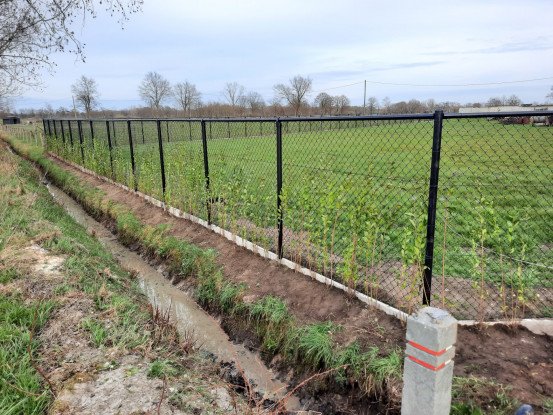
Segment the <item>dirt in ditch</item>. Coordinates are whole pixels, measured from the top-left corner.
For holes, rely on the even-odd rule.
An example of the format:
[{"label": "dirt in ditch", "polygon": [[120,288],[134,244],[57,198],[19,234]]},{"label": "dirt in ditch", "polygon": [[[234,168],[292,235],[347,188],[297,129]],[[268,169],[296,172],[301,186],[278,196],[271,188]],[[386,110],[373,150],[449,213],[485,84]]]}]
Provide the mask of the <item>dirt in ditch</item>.
[{"label": "dirt in ditch", "polygon": [[[384,353],[396,347],[404,347],[405,326],[400,321],[366,305],[338,290],[319,283],[308,277],[259,256],[234,244],[223,237],[199,225],[187,220],[173,217],[161,209],[152,205],[136,195],[85,173],[71,166],[53,159],[56,163],[81,179],[105,192],[106,198],[125,205],[141,220],[150,225],[167,224],[171,226],[171,234],[204,248],[211,248],[217,251],[218,262],[227,278],[235,282],[247,284],[248,299],[254,300],[265,295],[274,295],[283,298],[296,319],[304,323],[330,320],[345,327],[340,339],[346,344],[356,339],[364,346],[378,346]],[[511,388],[511,395],[520,401],[534,405],[539,409],[545,400],[553,396],[553,339],[546,335],[533,334],[524,328],[498,325],[487,327],[459,327],[455,371],[455,376],[474,376],[487,378]]]}]

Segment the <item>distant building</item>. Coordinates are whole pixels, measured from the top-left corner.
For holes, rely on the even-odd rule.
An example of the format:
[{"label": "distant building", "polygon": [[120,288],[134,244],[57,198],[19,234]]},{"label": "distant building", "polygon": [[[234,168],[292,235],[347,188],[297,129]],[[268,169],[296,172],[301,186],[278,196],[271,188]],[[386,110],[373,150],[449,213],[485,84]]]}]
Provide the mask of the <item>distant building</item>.
[{"label": "distant building", "polygon": [[544,116],[539,114],[539,112],[549,111],[553,111],[553,105],[543,104],[545,105],[538,105],[525,104],[517,106],[509,106],[477,107],[463,107],[459,108],[459,114],[484,113],[494,113],[517,112],[529,112],[528,116],[518,117],[510,117],[509,119],[512,123],[531,124],[538,124],[553,125],[553,116]]},{"label": "distant building", "polygon": [[3,116],[3,125],[21,124],[21,119],[18,117],[13,115]]}]

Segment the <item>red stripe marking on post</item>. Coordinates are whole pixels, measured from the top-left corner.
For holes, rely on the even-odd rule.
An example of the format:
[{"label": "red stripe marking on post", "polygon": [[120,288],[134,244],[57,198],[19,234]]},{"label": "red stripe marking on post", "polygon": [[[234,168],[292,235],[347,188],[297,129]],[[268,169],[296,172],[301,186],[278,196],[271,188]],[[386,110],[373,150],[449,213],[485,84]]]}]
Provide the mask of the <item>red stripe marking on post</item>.
[{"label": "red stripe marking on post", "polygon": [[418,364],[424,367],[433,371],[438,371],[445,367],[446,363],[442,363],[442,364],[436,367],[428,363],[418,359],[412,356],[407,356],[409,359]]},{"label": "red stripe marking on post", "polygon": [[427,348],[417,343],[412,341],[408,341],[408,345],[409,344],[414,347],[429,354],[433,356],[440,356],[444,354],[447,350],[448,349],[444,349],[439,351],[435,351]]}]

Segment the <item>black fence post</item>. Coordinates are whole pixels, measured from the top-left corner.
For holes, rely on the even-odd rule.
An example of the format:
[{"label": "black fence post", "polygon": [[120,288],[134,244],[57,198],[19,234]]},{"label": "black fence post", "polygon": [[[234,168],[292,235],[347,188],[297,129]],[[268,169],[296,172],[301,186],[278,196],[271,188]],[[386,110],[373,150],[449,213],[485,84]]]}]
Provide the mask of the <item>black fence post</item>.
[{"label": "black fence post", "polygon": [[170,141],[169,125],[169,124],[168,120],[166,123],[167,140],[168,144]]},{"label": "black fence post", "polygon": [[117,146],[117,139],[116,134],[115,121],[112,121],[113,140],[113,145],[116,146]]},{"label": "black fence post", "polygon": [[77,122],[78,129],[78,133],[80,146],[81,157],[83,165],[84,168],[85,163],[84,146],[82,128],[82,122],[83,121],[79,120]]},{"label": "black fence post", "polygon": [[227,133],[229,140],[231,136],[230,127],[230,121],[227,121]]},{"label": "black fence post", "polygon": [[134,186],[133,187],[136,192],[138,188],[137,185],[136,169],[133,143],[132,134],[131,121],[127,119],[128,141],[129,139],[130,152],[131,166],[133,178],[133,182]]},{"label": "black fence post", "polygon": [[191,142],[192,138],[192,122],[190,121],[188,121],[189,127],[189,139]]},{"label": "black fence post", "polygon": [[441,145],[444,112],[441,109],[434,112],[434,123],[433,134],[432,153],[430,173],[429,196],[428,207],[426,245],[425,256],[425,266],[423,278],[423,296],[422,301],[423,305],[430,305],[431,301],[431,290],[433,266],[434,243],[437,203],[439,173]]},{"label": "black fence post", "polygon": [[52,135],[52,131],[50,121],[52,120],[48,120],[48,134],[51,136]]},{"label": "black fence post", "polygon": [[109,121],[106,121],[106,127],[108,144],[110,163],[111,173],[111,177],[115,182],[115,174],[113,156],[113,151],[112,153],[113,146],[112,144],[110,130]]},{"label": "black fence post", "polygon": [[142,138],[143,144],[145,144],[145,140],[144,127],[144,123],[141,119],[141,126]]},{"label": "black fence post", "polygon": [[91,120],[89,120],[90,131],[91,145],[92,149],[94,149],[94,132],[93,121]]},{"label": "black fence post", "polygon": [[162,196],[163,202],[165,202],[166,184],[165,167],[164,160],[163,145],[162,138],[161,121],[158,119],[156,122],[157,126],[158,140],[159,151],[160,161],[161,174],[162,190]]},{"label": "black fence post", "polygon": [[71,150],[73,150],[74,145],[72,129],[71,125],[71,121],[69,119],[68,122],[68,126],[70,141],[71,146]]},{"label": "black fence post", "polygon": [[206,122],[202,118],[201,123],[201,132],[203,151],[204,173],[205,177],[206,199],[206,206],[207,212],[208,224],[211,225],[211,205],[210,184],[209,167],[208,154],[207,139]]},{"label": "black fence post", "polygon": [[283,176],[282,169],[282,126],[280,118],[277,118],[276,123],[276,156],[277,178],[277,221],[278,235],[277,254],[279,259],[283,259],[283,221],[282,198],[282,181]]},{"label": "black fence post", "polygon": [[61,120],[60,123],[61,130],[62,140],[63,149],[65,150],[65,146],[66,142],[65,137],[65,133],[64,129],[63,120]]}]

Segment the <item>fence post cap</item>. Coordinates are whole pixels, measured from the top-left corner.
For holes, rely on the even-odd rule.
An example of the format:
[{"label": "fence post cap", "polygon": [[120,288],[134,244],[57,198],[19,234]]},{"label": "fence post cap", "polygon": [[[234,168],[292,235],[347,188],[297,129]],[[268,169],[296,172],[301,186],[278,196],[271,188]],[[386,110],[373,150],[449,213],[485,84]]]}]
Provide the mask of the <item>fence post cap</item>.
[{"label": "fence post cap", "polygon": [[433,307],[424,307],[408,317],[406,338],[408,342],[413,342],[436,352],[444,350],[455,344],[457,336],[457,320],[446,311]]},{"label": "fence post cap", "polygon": [[446,311],[438,308],[428,306],[430,307],[425,307],[415,312],[411,317],[423,322],[423,321],[433,325],[446,326],[452,324],[456,324],[457,320]]}]

